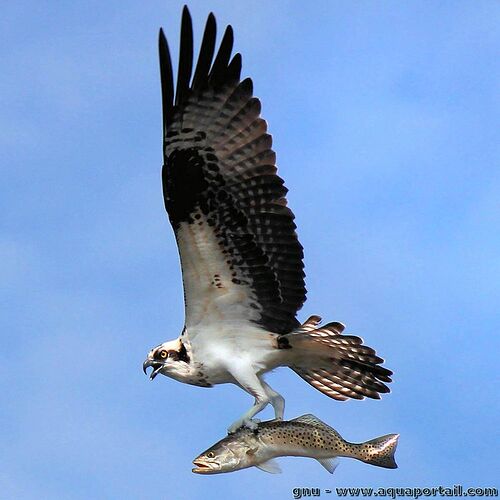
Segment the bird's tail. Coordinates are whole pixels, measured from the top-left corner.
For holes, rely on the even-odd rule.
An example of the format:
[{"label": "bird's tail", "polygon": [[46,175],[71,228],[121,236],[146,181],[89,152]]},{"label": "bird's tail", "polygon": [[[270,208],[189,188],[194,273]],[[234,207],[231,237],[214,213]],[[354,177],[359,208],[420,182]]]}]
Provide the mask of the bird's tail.
[{"label": "bird's tail", "polygon": [[289,349],[289,365],[297,374],[314,387],[326,395],[337,400],[372,398],[380,400],[380,394],[391,392],[384,382],[391,382],[392,371],[380,366],[384,359],[377,356],[373,349],[364,345],[362,339],[356,336],[342,334],[345,327],[342,323],[334,322],[318,327],[322,319],[318,316],[311,316],[305,323],[295,330],[278,338],[278,347]]}]

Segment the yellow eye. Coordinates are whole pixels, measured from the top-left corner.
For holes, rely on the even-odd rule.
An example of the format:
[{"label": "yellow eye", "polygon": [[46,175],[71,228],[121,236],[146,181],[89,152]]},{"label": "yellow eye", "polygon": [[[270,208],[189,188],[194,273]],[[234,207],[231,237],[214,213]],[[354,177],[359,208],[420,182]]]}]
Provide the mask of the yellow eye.
[{"label": "yellow eye", "polygon": [[215,457],[215,453],[211,451],[207,453],[207,458],[213,458]]},{"label": "yellow eye", "polygon": [[160,357],[163,359],[167,358],[168,354],[166,350],[162,350],[161,352],[160,350]]}]

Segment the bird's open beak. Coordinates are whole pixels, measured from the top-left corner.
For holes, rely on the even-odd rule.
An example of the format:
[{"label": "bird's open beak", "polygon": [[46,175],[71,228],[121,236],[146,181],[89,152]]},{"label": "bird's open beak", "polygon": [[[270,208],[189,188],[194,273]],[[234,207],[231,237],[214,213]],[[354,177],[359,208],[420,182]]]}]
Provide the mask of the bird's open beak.
[{"label": "bird's open beak", "polygon": [[148,367],[152,367],[153,369],[149,376],[150,380],[153,380],[160,372],[164,366],[164,364],[158,361],[148,358],[144,361],[143,366],[143,370],[146,375],[147,375],[147,369]]}]

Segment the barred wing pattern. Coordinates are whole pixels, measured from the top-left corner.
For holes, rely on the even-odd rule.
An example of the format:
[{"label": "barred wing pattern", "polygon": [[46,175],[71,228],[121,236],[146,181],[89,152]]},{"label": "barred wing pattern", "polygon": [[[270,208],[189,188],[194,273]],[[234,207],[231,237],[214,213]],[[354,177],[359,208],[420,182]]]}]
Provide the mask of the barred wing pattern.
[{"label": "barred wing pattern", "polygon": [[310,367],[290,366],[294,371],[307,382],[324,394],[336,400],[361,399],[368,397],[379,400],[381,393],[387,393],[390,389],[384,384],[391,382],[392,372],[379,365],[384,362],[373,349],[363,344],[362,338],[352,335],[342,335],[345,327],[342,323],[333,322],[320,326],[321,318],[317,316],[312,316],[287,337],[293,337],[298,334],[298,339],[304,341],[305,337],[324,347],[325,358],[329,361],[322,364],[318,362],[316,367]]},{"label": "barred wing pattern", "polygon": [[238,53],[231,59],[233,36],[231,25],[227,27],[215,59],[216,22],[212,13],[208,18],[195,71],[192,79],[193,53],[192,21],[185,7],[182,18],[180,53],[175,98],[172,66],[167,42],[161,30],[159,41],[164,130],[164,163],[162,175],[165,206],[177,240],[182,268],[187,327],[212,319],[216,321],[250,321],[274,333],[288,333],[299,325],[295,317],[305,300],[303,250],[297,238],[293,212],[287,207],[283,181],[277,174],[271,136],[267,132],[266,122],[260,117],[261,104],[253,95],[252,80],[240,81],[241,57]]}]

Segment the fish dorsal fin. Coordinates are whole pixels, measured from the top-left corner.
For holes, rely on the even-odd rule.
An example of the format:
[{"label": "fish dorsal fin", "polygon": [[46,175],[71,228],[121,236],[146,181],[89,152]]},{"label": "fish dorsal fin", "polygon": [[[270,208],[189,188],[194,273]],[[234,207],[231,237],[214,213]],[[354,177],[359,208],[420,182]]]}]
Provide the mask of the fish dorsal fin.
[{"label": "fish dorsal fin", "polygon": [[332,431],[336,432],[334,429],[322,421],[317,417],[312,414],[306,414],[291,420],[293,422],[297,422],[304,423],[318,427],[322,428],[331,432]]},{"label": "fish dorsal fin", "polygon": [[257,467],[263,471],[274,474],[281,473],[282,471],[277,461],[271,459],[255,466]]},{"label": "fish dorsal fin", "polygon": [[334,456],[333,458],[321,459],[317,459],[317,460],[326,470],[332,474],[333,474],[339,463],[337,461]]}]

